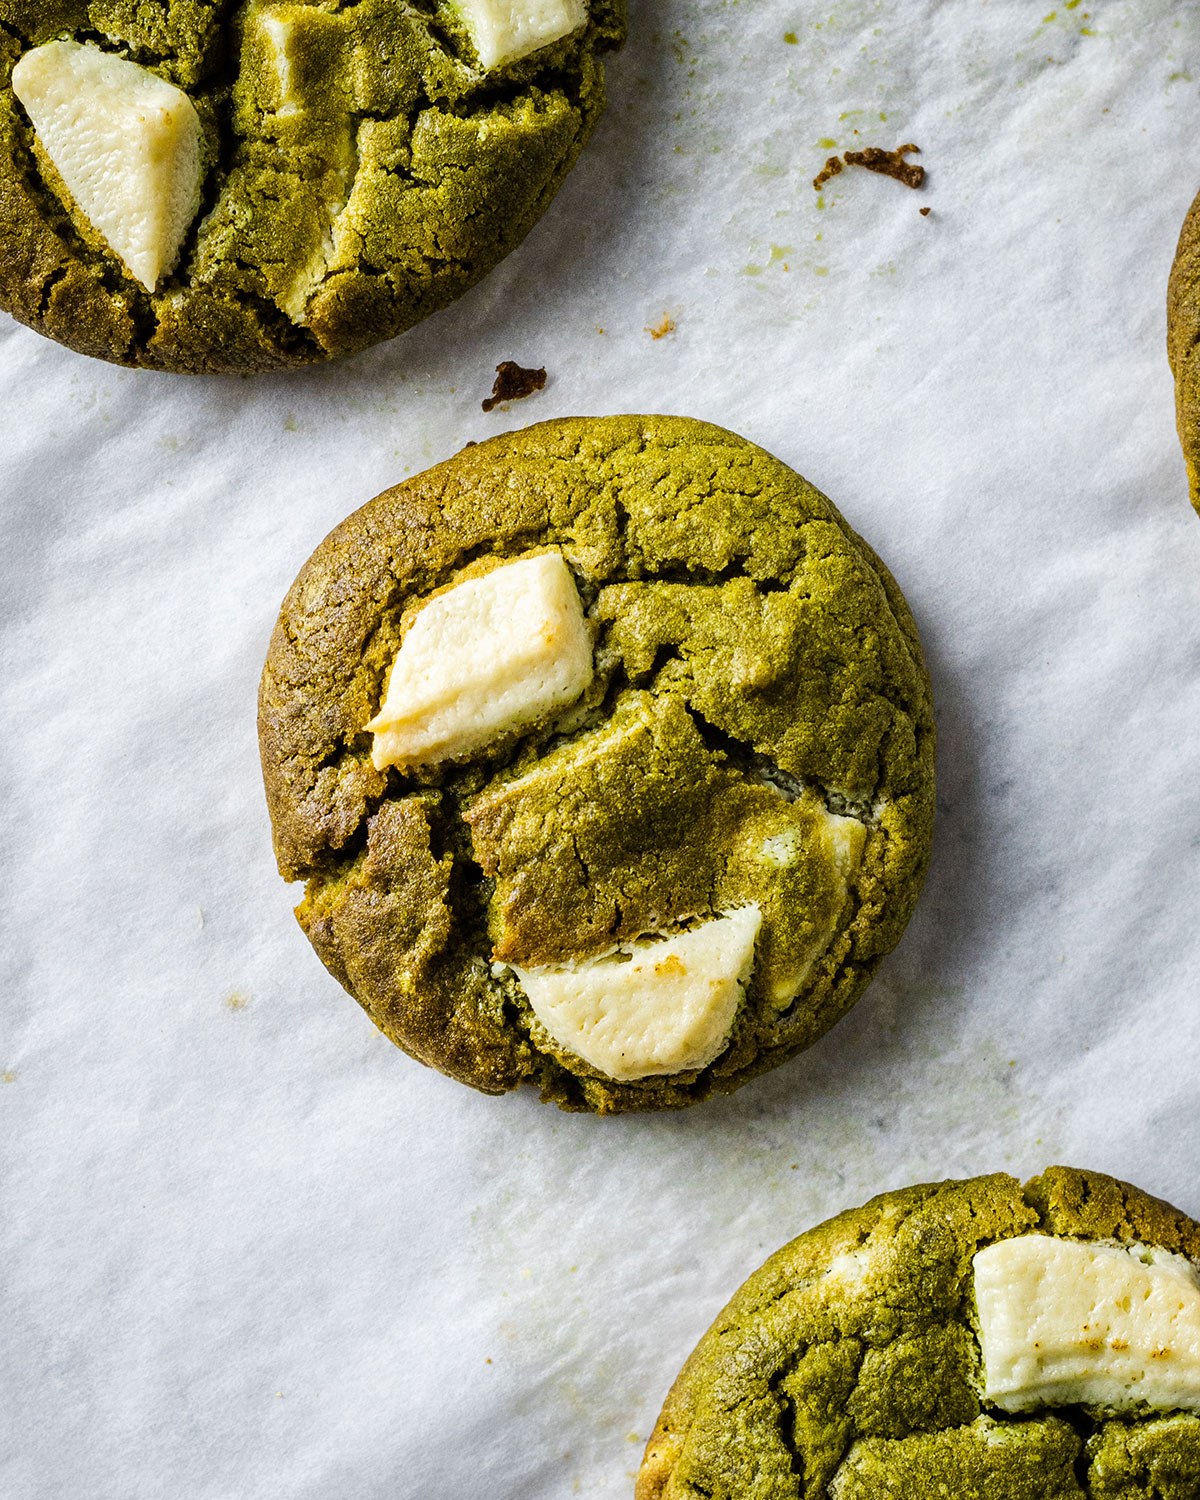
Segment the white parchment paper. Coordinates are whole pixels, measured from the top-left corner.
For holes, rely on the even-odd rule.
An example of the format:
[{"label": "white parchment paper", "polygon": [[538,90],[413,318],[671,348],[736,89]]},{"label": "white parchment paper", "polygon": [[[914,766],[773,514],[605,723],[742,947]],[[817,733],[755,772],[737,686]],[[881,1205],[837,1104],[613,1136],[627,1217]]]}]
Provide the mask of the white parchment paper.
[{"label": "white parchment paper", "polygon": [[[1199,1212],[1200,520],[1189,510],[1164,349],[1166,278],[1181,218],[1200,181],[1200,23],[1179,0],[633,0],[629,46],[610,66],[611,108],[578,169],[523,249],[459,304],[401,340],[332,367],[276,379],[201,379],[117,371],[0,321],[3,805],[0,1286],[0,1494],[35,1500],[372,1500],[625,1495],[669,1380],[725,1299],[770,1250],[828,1214],[909,1181],[1067,1161],[1113,1172]],[[936,849],[925,895],[903,943],[854,1012],[811,1053],[735,1095],[675,1116],[602,1120],[561,1115],[529,1093],[489,1100],[420,1067],[381,1038],[308,950],[273,864],[257,764],[253,700],[270,627],[288,582],[325,531],[378,490],[490,433],[559,414],[662,410],[717,420],[760,442],[820,485],[889,562],[918,617],[935,686],[941,741]],[[925,189],[850,170],[816,195],[810,179],[835,148],[920,144]],[[503,357],[549,369],[544,393],[486,417],[479,408]]]}]

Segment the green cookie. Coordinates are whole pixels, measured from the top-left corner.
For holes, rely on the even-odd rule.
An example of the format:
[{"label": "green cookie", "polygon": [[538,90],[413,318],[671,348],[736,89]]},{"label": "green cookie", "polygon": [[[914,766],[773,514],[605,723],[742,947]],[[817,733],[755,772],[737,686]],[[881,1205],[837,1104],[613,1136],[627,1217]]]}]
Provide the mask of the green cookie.
[{"label": "green cookie", "polygon": [[326,359],[393,337],[456,298],[516,247],[547,207],[604,109],[602,54],[624,38],[624,0],[371,0],[329,5],[311,0],[140,0],[0,0],[0,307],[72,349],[120,363],[191,372],[254,372]]},{"label": "green cookie", "polygon": [[[1195,1500],[1200,1491],[1200,1348],[1184,1336],[1200,1327],[1200,1225],[1138,1189],[1099,1174],[1058,1167],[1024,1185],[1002,1174],[887,1193],[806,1233],[781,1250],[747,1280],[698,1345],[674,1384],[646,1449],[636,1500],[925,1500]],[[1020,1273],[1017,1257],[1028,1257],[1037,1274]]]},{"label": "green cookie", "polygon": [[[890,574],[817,490],[761,450],[724,430],[685,419],[627,417],[553,421],[480,444],[376,498],[330,534],[300,574],[283,606],[262,679],[259,734],[280,872],[309,884],[297,916],[326,964],[391,1038],[418,1059],[489,1093],[531,1082],[562,1107],[603,1112],[683,1106],[740,1084],[810,1045],[851,1006],[904,929],[925,874],[932,828],[934,739],[929,688],[914,624]],[[521,622],[546,588],[554,629]]]},{"label": "green cookie", "polygon": [[1192,205],[1183,225],[1168,284],[1168,354],[1175,381],[1177,428],[1185,459],[1192,503],[1200,511],[1200,199],[1199,195]]}]

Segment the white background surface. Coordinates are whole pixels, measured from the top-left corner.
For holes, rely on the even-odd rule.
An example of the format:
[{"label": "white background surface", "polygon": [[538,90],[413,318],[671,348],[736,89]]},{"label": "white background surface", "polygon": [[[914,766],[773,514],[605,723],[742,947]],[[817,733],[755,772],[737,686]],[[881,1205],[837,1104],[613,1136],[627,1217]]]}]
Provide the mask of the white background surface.
[{"label": "white background surface", "polygon": [[[669,1380],[721,1303],[771,1249],[828,1214],[909,1181],[1066,1161],[1116,1172],[1196,1212],[1200,807],[1200,520],[1189,510],[1164,349],[1166,278],[1180,222],[1200,179],[1200,24],[1178,0],[1056,0],[968,0],[800,0],[633,0],[629,46],[610,66],[610,110],[576,172],[522,250],[456,306],[403,339],[336,366],[271,379],[201,379],[117,371],[0,321],[4,920],[0,1148],[3,1157],[0,1494],[90,1500],[368,1500],[625,1495]],[[607,1120],[561,1115],[529,1093],[489,1100],[418,1066],[387,1044],[310,953],[273,866],[253,729],[257,678],[277,604],[302,561],[331,525],[383,487],[495,431],[562,414],[657,410],[716,419],[766,446],[823,488],[891,565],[923,630],[940,722],[939,819],[928,887],[904,942],[852,1014],[809,1054],[739,1093],[675,1116]],[[858,170],[813,193],[826,137],[845,147],[917,141],[930,177],[921,193]],[[484,417],[493,366],[505,357],[549,369],[543,394]]]}]

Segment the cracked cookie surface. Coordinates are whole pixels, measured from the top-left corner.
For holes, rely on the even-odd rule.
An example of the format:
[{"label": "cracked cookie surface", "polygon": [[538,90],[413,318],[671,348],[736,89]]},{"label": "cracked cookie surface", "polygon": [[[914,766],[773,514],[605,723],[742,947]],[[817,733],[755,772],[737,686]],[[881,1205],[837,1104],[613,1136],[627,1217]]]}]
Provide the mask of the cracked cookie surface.
[{"label": "cracked cookie surface", "polygon": [[[1138,1403],[1047,1402],[1012,1413],[985,1399],[985,1361],[974,1297],[974,1257],[1009,1242],[1082,1248],[1078,1241],[1114,1258],[1127,1246],[1143,1261],[1183,1259],[1193,1306],[1200,1301],[1200,1225],[1136,1188],[1101,1174],[1057,1167],[1024,1185],[1002,1174],[887,1193],[798,1237],[749,1278],[704,1336],[674,1384],[648,1445],[635,1492],[641,1500],[875,1500],[953,1496],[957,1500],[1194,1500],[1200,1492],[1200,1420],[1192,1410],[1160,1410]],[[1189,1366],[1192,1391],[1200,1399],[1199,1366]],[[1129,1343],[1113,1336],[1107,1348],[1123,1351]],[[1105,1339],[1089,1341],[1104,1359]],[[1181,1351],[1155,1348],[1161,1358]]]},{"label": "cracked cookie surface", "polygon": [[[687,419],[626,417],[553,421],[487,441],[379,496],[338,527],[314,553],[285,600],[270,646],[260,692],[260,744],[278,862],[284,877],[308,882],[297,916],[327,966],[389,1036],[414,1057],[495,1094],[529,1081],[560,1106],[601,1112],[681,1106],[734,1087],[813,1043],[853,1003],[902,933],[923,880],[932,832],[934,739],[929,686],[913,621],[889,572],[812,485],[760,449],[724,430]],[[595,670],[577,678],[577,699],[435,764],[375,767],[368,725],[378,716],[391,666],[421,607],[501,567],[551,551],[565,561],[585,615]],[[752,968],[712,979],[712,994],[741,991],[718,1052],[668,1073],[606,1075],[565,1042],[561,1025],[563,977],[671,934],[697,931],[749,906],[757,909]],[[556,1022],[543,1025],[519,975],[536,971],[556,993]],[[679,963],[665,943],[663,970]]]},{"label": "cracked cookie surface", "polygon": [[[0,306],[30,326],[77,351],[129,365],[193,372],[253,372],[323,360],[393,337],[456,298],[515,248],[547,207],[604,109],[603,53],[624,37],[624,0],[587,0],[582,27],[525,55],[485,68],[453,0],[215,0],[0,0]],[[13,89],[13,67],[58,38],[128,61],[187,94],[199,120],[200,201],[158,281],[135,275],[74,198]]]}]

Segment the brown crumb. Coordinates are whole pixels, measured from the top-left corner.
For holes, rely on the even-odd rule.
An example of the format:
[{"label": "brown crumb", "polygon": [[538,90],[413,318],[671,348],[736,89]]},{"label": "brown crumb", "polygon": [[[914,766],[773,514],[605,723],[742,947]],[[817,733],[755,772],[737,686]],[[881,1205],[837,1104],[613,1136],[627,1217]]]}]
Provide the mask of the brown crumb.
[{"label": "brown crumb", "polygon": [[925,170],[921,165],[907,162],[903,159],[907,153],[919,153],[919,147],[910,142],[890,151],[875,147],[866,147],[861,151],[845,153],[845,165],[857,165],[893,178],[914,189],[921,188],[925,178]]},{"label": "brown crumb", "polygon": [[840,158],[836,156],[829,157],[824,166],[813,180],[813,186],[818,192],[828,180],[842,172],[843,164]]},{"label": "brown crumb", "polygon": [[675,321],[665,313],[660,323],[652,327],[646,327],[645,331],[649,332],[653,340],[659,340],[674,332],[676,327]]},{"label": "brown crumb", "polygon": [[928,216],[931,212],[931,206],[924,206],[918,212],[923,216]]},{"label": "brown crumb", "polygon": [[482,402],[483,412],[489,412],[502,403],[524,398],[544,388],[546,381],[546,369],[527,369],[510,360],[504,360],[496,367],[497,373],[491,397]]}]

